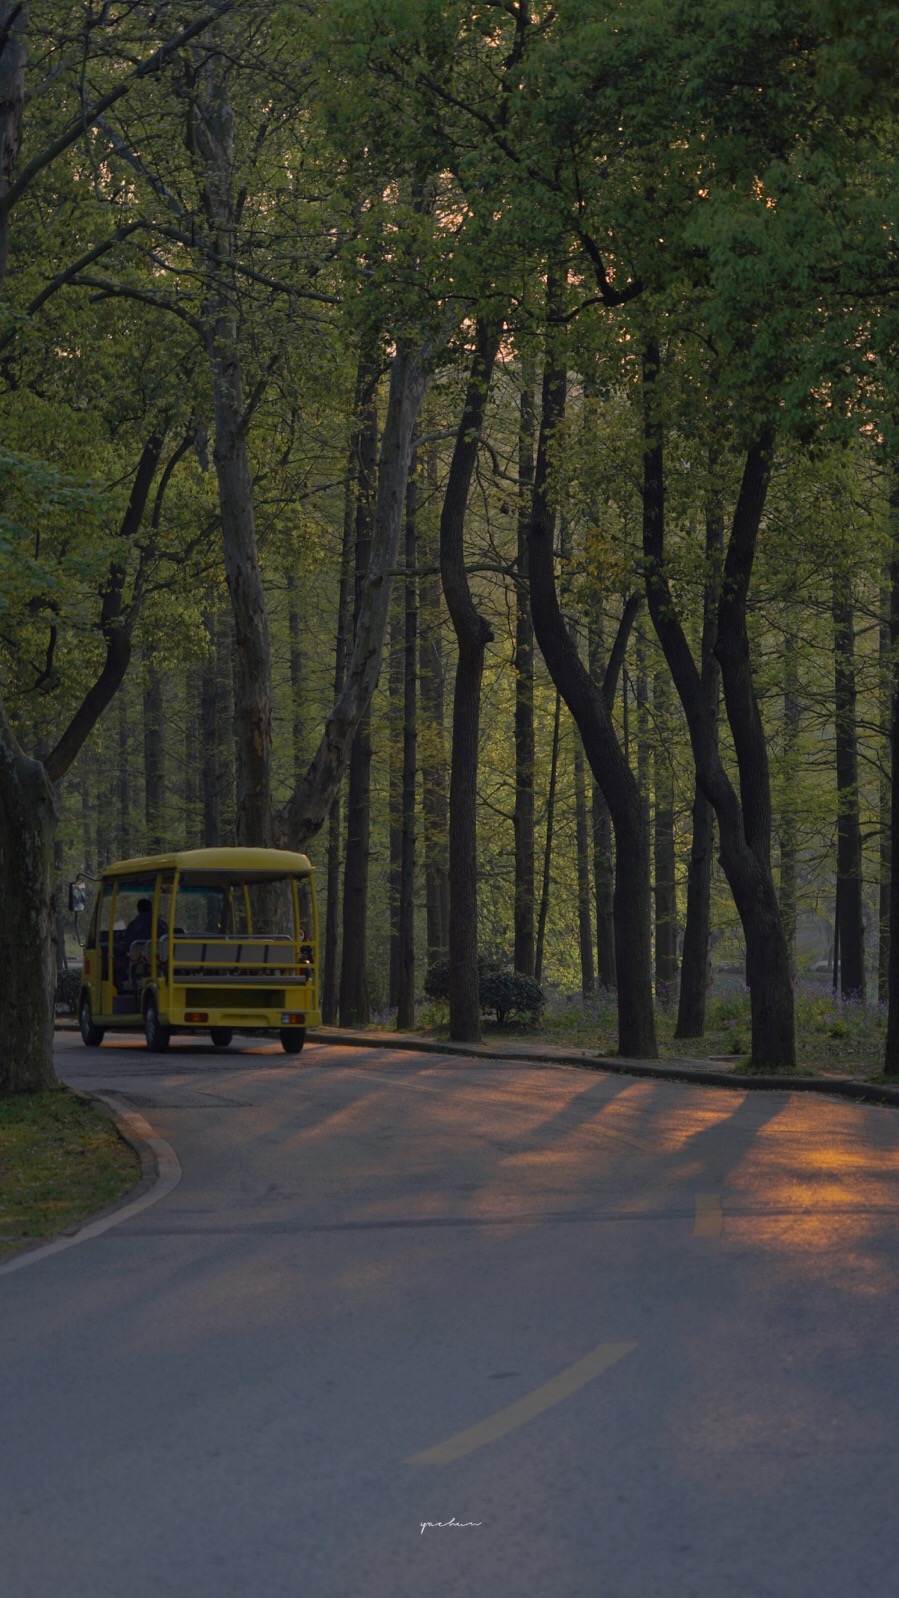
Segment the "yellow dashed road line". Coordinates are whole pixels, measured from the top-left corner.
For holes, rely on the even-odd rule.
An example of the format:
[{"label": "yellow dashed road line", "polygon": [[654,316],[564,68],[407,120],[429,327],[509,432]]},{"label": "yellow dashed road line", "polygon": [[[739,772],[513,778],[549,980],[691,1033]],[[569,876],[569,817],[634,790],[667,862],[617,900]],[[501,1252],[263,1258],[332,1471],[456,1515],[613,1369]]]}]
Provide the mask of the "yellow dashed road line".
[{"label": "yellow dashed road line", "polygon": [[440,1444],[409,1457],[407,1464],[447,1464],[492,1442],[516,1429],[570,1395],[617,1363],[638,1345],[631,1343],[603,1343],[586,1356],[560,1372],[549,1381],[500,1410],[490,1417],[450,1437]]}]

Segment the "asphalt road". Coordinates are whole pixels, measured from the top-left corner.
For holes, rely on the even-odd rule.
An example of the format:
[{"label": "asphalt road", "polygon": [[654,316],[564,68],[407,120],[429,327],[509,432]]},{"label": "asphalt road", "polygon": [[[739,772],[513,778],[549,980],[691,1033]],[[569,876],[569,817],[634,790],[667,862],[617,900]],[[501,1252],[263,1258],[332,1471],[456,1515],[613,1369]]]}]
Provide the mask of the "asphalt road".
[{"label": "asphalt road", "polygon": [[58,1071],[72,1084],[116,1092],[172,1144],[184,1172],[174,1192],[95,1237],[0,1276],[0,1594],[12,1598],[680,1598],[896,1598],[897,1316],[899,1112],[806,1095],[725,1091],[577,1071],[313,1045],[293,1064],[273,1045],[221,1054],[194,1042],[151,1057],[137,1040],[111,1040],[94,1052],[70,1035],[59,1038]]}]

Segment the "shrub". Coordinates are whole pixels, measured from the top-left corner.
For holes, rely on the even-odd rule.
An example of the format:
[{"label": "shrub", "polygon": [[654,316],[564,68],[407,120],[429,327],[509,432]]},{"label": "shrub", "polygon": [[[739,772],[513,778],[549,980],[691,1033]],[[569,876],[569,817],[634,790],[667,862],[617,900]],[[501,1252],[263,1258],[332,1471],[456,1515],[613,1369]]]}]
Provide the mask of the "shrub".
[{"label": "shrub", "polygon": [[495,1011],[498,1023],[503,1026],[509,1012],[538,1016],[545,1002],[542,990],[533,978],[520,973],[498,972],[483,973],[480,980],[480,1001],[482,1009]]},{"label": "shrub", "polygon": [[[479,993],[481,1009],[495,1012],[499,1025],[504,1024],[509,1013],[539,1015],[545,1003],[543,992],[534,979],[521,974],[500,970],[494,960],[479,956]],[[448,999],[449,971],[448,962],[440,961],[431,966],[426,973],[424,988],[425,995],[435,1001]]]},{"label": "shrub", "polygon": [[[424,996],[436,1001],[444,1001],[448,1000],[449,984],[449,963],[445,959],[431,965],[426,972],[423,987]],[[500,971],[496,960],[479,955],[478,961],[479,979],[482,985],[486,975]]]}]

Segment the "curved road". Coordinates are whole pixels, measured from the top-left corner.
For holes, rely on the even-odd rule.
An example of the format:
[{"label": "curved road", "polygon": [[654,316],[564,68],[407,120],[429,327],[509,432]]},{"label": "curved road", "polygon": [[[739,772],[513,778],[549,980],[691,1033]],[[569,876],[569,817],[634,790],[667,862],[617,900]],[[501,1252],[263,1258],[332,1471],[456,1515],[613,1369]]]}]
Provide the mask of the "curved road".
[{"label": "curved road", "polygon": [[895,1350],[899,1222],[897,1112],[808,1095],[706,1089],[572,1070],[317,1044],[292,1063],[272,1044],[226,1052],[186,1041],[160,1057],[121,1037],[91,1052],[70,1034],[58,1039],[57,1070],[70,1084],[117,1093],[175,1147],[184,1175],[174,1192],[98,1236],[0,1275],[0,1588],[14,1598],[577,1598],[894,1598],[899,1537],[894,1507],[899,1405]]}]

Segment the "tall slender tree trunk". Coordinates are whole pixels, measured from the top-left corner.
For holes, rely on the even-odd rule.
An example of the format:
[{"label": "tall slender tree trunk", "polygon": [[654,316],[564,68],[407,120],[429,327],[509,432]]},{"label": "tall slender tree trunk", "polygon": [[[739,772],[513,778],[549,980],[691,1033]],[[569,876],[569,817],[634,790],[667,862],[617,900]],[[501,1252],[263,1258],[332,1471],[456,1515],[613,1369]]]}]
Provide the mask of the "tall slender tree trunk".
[{"label": "tall slender tree trunk", "polygon": [[586,999],[594,994],[596,985],[593,946],[590,852],[585,783],[584,756],[579,734],[575,728],[575,741],[573,754],[577,869],[578,926],[582,997]]},{"label": "tall slender tree trunk", "polygon": [[833,579],[832,611],[834,630],[835,701],[835,746],[838,801],[837,841],[837,867],[840,958],[840,990],[844,998],[865,999],[864,927],[862,897],[862,854],[859,806],[855,660],[854,655],[854,610],[848,572],[835,572]]},{"label": "tall slender tree trunk", "polygon": [[200,788],[200,774],[202,767],[202,758],[199,715],[199,706],[202,689],[202,668],[193,663],[187,670],[185,682],[184,747],[185,768],[183,789],[184,799],[184,816],[182,836],[186,847],[196,846],[199,834]]},{"label": "tall slender tree trunk", "polygon": [[130,765],[131,724],[127,699],[121,691],[118,697],[117,718],[117,738],[118,750],[116,792],[118,833],[117,840],[117,854],[120,859],[131,858],[131,798]]},{"label": "tall slender tree trunk", "polygon": [[770,474],[773,433],[765,428],[748,451],[728,546],[718,610],[716,650],[739,773],[739,799],[722,765],[697,670],[670,589],[665,563],[663,431],[654,388],[659,362],[658,347],[650,343],[644,355],[644,562],[649,610],[686,715],[699,783],[715,808],[719,829],[721,861],[738,909],[746,943],[746,969],[751,1001],[753,1065],[773,1069],[795,1066],[794,1004],[789,961],[771,865],[771,792],[765,733],[754,689],[746,622],[747,593]]},{"label": "tall slender tree trunk", "polygon": [[554,831],[560,736],[561,695],[557,689],[555,696],[550,768],[547,802],[542,874],[537,926],[534,975],[537,982],[542,982],[551,881],[551,866]]},{"label": "tall slender tree trunk", "polygon": [[398,1002],[400,951],[400,903],[403,839],[404,685],[405,665],[405,597],[402,585],[396,584],[394,591],[390,628],[388,675],[388,911],[389,934],[388,941],[389,962],[388,1005],[395,1010]]},{"label": "tall slender tree trunk", "polygon": [[402,840],[399,889],[397,1001],[397,1027],[401,1030],[414,1026],[415,970],[414,901],[416,846],[417,730],[417,658],[418,636],[417,583],[417,509],[418,499],[416,458],[413,454],[407,498],[405,556],[405,619],[402,796]]},{"label": "tall slender tree trunk", "polygon": [[[0,0],[0,138],[0,200],[6,197],[14,181],[21,139],[25,91],[25,75],[27,51],[28,7],[13,0]],[[0,222],[0,296],[3,292],[8,265],[9,217],[5,214]]]},{"label": "tall slender tree trunk", "polygon": [[[594,778],[592,785],[592,827],[594,892],[596,917],[597,983],[600,990],[613,990],[616,986],[613,910],[614,866],[611,817],[600,787]],[[602,607],[597,593],[591,599],[588,649],[589,671],[593,682],[601,681],[605,670]]]},{"label": "tall slender tree trunk", "polygon": [[[341,799],[339,788],[329,808],[326,879],[326,908],[322,986],[322,1017],[325,1025],[334,1025],[338,1017],[338,986],[340,910],[340,861]],[[343,689],[346,669],[351,592],[353,577],[353,555],[356,496],[358,491],[360,430],[354,419],[346,476],[336,630],[334,680],[334,698],[336,703]],[[357,375],[354,412],[358,412],[364,388],[374,379],[362,362]]]},{"label": "tall slender tree trunk", "polygon": [[272,739],[271,654],[267,608],[259,564],[248,434],[248,413],[237,310],[241,287],[235,266],[240,205],[234,190],[234,120],[224,73],[217,57],[210,53],[198,71],[187,143],[203,165],[205,219],[216,248],[209,269],[205,334],[211,377],[215,434],[213,455],[219,493],[225,572],[233,617],[236,664],[234,685],[237,768],[236,831],[239,844],[272,847],[274,839],[271,781]]},{"label": "tall slender tree trunk", "polygon": [[[427,935],[427,960],[429,965],[447,959],[449,949],[448,780],[444,743],[445,691],[445,663],[440,622],[443,614],[439,569],[439,552],[431,531],[431,517],[420,519],[419,539],[420,557],[419,602],[420,617],[419,662],[421,709],[420,751]],[[438,479],[436,445],[430,446],[427,463],[428,497],[432,502],[437,495]]]},{"label": "tall slender tree trunk", "polygon": [[218,693],[218,661],[215,611],[211,607],[203,619],[208,641],[201,672],[200,695],[200,718],[202,750],[201,782],[202,834],[204,847],[217,847],[221,841],[219,780],[220,776]]},{"label": "tall slender tree trunk", "polygon": [[781,920],[790,959],[791,969],[795,975],[795,945],[797,925],[797,881],[798,847],[796,778],[797,749],[800,723],[799,685],[796,658],[796,635],[790,630],[785,638],[784,651],[783,737],[784,784],[780,824],[780,870],[779,893]]},{"label": "tall slender tree trunk", "polygon": [[548,494],[549,453],[553,436],[564,415],[566,375],[549,349],[545,363],[532,518],[529,537],[531,600],[535,634],[551,675],[577,723],[591,767],[609,806],[616,837],[616,872],[614,914],[618,984],[619,1053],[632,1057],[655,1057],[657,1052],[652,992],[648,838],[637,783],[616,737],[606,693],[592,682],[568,634],[556,594],[553,543],[554,519]]},{"label": "tall slender tree trunk", "polygon": [[458,652],[454,697],[450,797],[450,830],[449,1025],[451,1039],[476,1043],[480,1038],[477,902],[477,781],[481,685],[486,648],[493,635],[491,627],[476,609],[470,590],[465,566],[464,531],[468,498],[502,323],[479,318],[463,413],[456,439],[441,515],[441,574],[444,593],[457,638]]},{"label": "tall slender tree trunk", "polygon": [[144,678],[142,723],[143,731],[146,853],[161,853],[166,846],[165,831],[166,804],[164,738],[164,711],[161,675],[156,666],[153,651],[145,647],[143,653]]},{"label": "tall slender tree trunk", "polygon": [[297,575],[292,571],[287,574],[289,652],[289,675],[291,698],[290,731],[291,737],[291,763],[294,786],[299,784],[305,771],[304,748],[304,725],[303,702],[305,678]]},{"label": "tall slender tree trunk", "polygon": [[518,511],[515,655],[515,788],[514,837],[514,969],[533,977],[535,961],[534,913],[535,883],[535,791],[534,682],[534,641],[528,589],[528,535],[534,475],[535,410],[533,361],[526,362],[520,404],[518,455],[519,504]]},{"label": "tall slender tree trunk", "polygon": [[646,857],[646,887],[647,905],[652,906],[651,844],[652,840],[651,766],[651,744],[646,636],[641,625],[635,629],[634,694],[636,757],[636,772],[641,812],[642,825],[647,842]]},{"label": "tall slender tree trunk", "polygon": [[[899,469],[895,469],[890,494],[890,556],[889,569],[890,591],[889,623],[890,637],[890,759],[891,809],[890,832],[891,859],[899,862]],[[887,1027],[883,1072],[889,1077],[899,1076],[899,871],[892,871],[890,882],[889,921],[888,994]]]},{"label": "tall slender tree trunk", "polygon": [[678,969],[677,933],[678,926],[676,880],[675,835],[675,797],[674,774],[670,752],[673,740],[670,680],[666,669],[653,673],[653,701],[656,735],[653,754],[654,776],[654,849],[655,981],[657,1001],[666,1009],[673,1007],[676,998]]},{"label": "tall slender tree trunk", "polygon": [[890,625],[891,597],[890,567],[888,561],[881,586],[881,614],[879,628],[880,699],[881,711],[881,765],[879,781],[879,905],[878,928],[878,1002],[887,1004],[889,984],[891,854],[891,783],[890,760],[892,661]]},{"label": "tall slender tree trunk", "polygon": [[[350,751],[343,895],[341,968],[339,992],[339,1014],[342,1025],[366,1022],[370,1018],[367,967],[367,928],[370,849],[371,717],[369,704],[359,722]],[[359,447],[359,477],[356,502],[354,630],[359,626],[363,585],[368,572],[371,549],[374,489],[377,466],[377,412],[372,394],[363,416]]]},{"label": "tall slender tree trunk", "polygon": [[56,799],[43,764],[24,755],[12,733],[0,703],[0,886],[8,912],[0,916],[0,966],[3,976],[0,1010],[0,1095],[46,1090],[54,1084],[52,1053],[56,975],[55,926],[53,912],[53,861],[57,812]]}]

